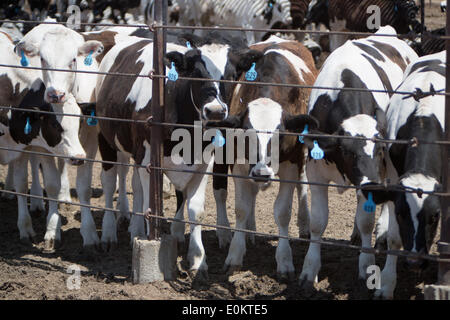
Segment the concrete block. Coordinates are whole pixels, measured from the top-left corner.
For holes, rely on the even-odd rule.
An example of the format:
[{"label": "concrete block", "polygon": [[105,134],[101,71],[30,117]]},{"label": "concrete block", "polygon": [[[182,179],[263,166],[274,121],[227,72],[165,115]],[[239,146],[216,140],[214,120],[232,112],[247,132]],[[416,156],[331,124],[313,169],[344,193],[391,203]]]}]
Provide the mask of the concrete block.
[{"label": "concrete block", "polygon": [[135,238],[133,242],[132,265],[132,271],[133,283],[138,284],[148,283],[158,281],[168,281],[175,280],[177,273],[177,268],[176,264],[177,258],[177,243],[176,238],[170,235],[163,234],[160,240],[151,240]]},{"label": "concrete block", "polygon": [[450,286],[434,285],[425,285],[424,290],[424,296],[425,300],[450,300]]}]

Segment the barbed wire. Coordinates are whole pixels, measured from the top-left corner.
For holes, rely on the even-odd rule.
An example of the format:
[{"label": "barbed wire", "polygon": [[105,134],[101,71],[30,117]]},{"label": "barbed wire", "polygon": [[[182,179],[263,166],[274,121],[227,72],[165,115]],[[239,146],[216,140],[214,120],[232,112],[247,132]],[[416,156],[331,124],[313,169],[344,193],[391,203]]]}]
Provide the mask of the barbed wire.
[{"label": "barbed wire", "polygon": [[[227,230],[237,232],[241,232],[258,236],[270,238],[285,239],[292,241],[297,241],[344,248],[358,250],[364,253],[375,254],[391,255],[407,257],[415,259],[423,259],[438,262],[450,262],[450,259],[442,258],[439,255],[419,253],[406,250],[385,250],[373,248],[369,248],[350,244],[341,243],[336,241],[324,240],[316,240],[305,238],[280,235],[260,232],[253,230],[223,226],[214,224],[210,224],[174,218],[160,216],[151,214],[148,209],[145,213],[139,212],[128,211],[127,214],[142,216],[147,219],[151,218],[174,222],[184,223],[219,229]],[[83,207],[95,210],[110,211],[116,213],[125,213],[118,209],[101,207],[64,200],[35,195],[2,189],[0,189],[0,193],[2,193],[36,199]]]}]

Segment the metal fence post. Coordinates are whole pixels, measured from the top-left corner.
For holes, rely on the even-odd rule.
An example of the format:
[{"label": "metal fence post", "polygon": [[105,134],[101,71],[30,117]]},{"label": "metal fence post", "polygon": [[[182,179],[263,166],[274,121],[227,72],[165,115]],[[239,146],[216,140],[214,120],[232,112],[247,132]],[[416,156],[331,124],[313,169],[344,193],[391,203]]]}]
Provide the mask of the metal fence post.
[{"label": "metal fence post", "polygon": [[[448,209],[449,207],[449,197],[442,197],[441,224],[441,231],[440,240],[438,243],[438,250],[442,258],[450,258],[450,214]],[[447,177],[450,171],[449,152],[449,147],[445,145],[443,155],[443,184],[444,192],[446,193],[450,191],[450,179]],[[450,263],[446,262],[439,262],[438,280],[438,284],[443,285],[450,286]],[[450,141],[450,96],[446,95],[445,100],[445,140]],[[447,95],[450,91],[450,69],[449,65],[450,59],[450,39],[445,39],[446,47],[446,89]],[[450,36],[450,13],[447,9],[446,14],[446,35]],[[447,0],[447,8],[450,8],[450,0]]]},{"label": "metal fence post", "polygon": [[[165,25],[167,20],[167,0],[158,0],[154,2],[154,22],[155,26],[153,34],[154,43],[153,52],[153,65],[154,73],[158,75],[165,74],[164,58],[166,49],[165,46],[165,29],[157,26]],[[154,168],[150,173],[150,185],[149,206],[153,215],[163,216],[163,205],[162,190],[163,178],[162,171]],[[158,77],[153,79],[152,84],[152,93],[151,114],[155,122],[164,122],[164,106],[165,78]],[[151,148],[150,160],[150,164],[153,168],[157,167],[161,167],[162,149],[162,126],[151,126],[151,140],[150,144]],[[161,219],[150,219],[149,240],[158,239],[161,235]]]}]

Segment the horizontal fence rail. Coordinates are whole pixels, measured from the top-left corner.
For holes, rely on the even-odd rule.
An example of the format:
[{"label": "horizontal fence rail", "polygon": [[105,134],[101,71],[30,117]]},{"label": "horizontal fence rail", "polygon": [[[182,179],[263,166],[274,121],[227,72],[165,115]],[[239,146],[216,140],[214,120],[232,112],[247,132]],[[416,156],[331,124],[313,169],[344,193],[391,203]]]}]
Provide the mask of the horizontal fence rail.
[{"label": "horizontal fence rail", "polygon": [[[147,219],[153,218],[167,221],[184,223],[219,229],[229,230],[236,232],[242,232],[262,237],[284,239],[309,243],[314,243],[318,244],[351,249],[358,250],[365,253],[392,255],[420,259],[424,259],[437,262],[450,262],[450,259],[445,259],[441,258],[437,255],[431,254],[423,254],[406,250],[386,250],[371,248],[348,244],[327,240],[316,240],[305,238],[295,237],[259,232],[253,230],[236,228],[218,225],[196,222],[185,220],[154,215],[148,212],[133,212],[129,211],[126,213],[143,216]],[[117,213],[123,213],[118,209],[108,208],[62,200],[12,191],[3,189],[0,189],[0,193],[2,193],[30,198],[38,199],[72,205],[83,207],[96,210],[105,210]]]}]

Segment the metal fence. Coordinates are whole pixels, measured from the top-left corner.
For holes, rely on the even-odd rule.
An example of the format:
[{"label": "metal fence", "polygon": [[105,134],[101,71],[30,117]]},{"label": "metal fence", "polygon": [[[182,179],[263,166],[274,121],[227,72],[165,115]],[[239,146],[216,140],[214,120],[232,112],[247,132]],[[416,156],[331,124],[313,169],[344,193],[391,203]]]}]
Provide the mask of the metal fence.
[{"label": "metal fence", "polygon": [[[432,194],[441,197],[441,232],[438,247],[439,254],[421,254],[404,250],[382,250],[343,243],[336,241],[316,240],[258,232],[251,230],[234,228],[217,225],[201,223],[167,217],[163,216],[162,177],[163,171],[171,171],[247,179],[253,179],[248,176],[168,168],[162,167],[162,127],[167,126],[194,128],[199,126],[164,122],[165,71],[164,60],[166,43],[165,34],[165,29],[188,29],[250,31],[294,33],[310,33],[333,34],[357,36],[394,36],[392,35],[367,33],[276,29],[255,29],[231,27],[222,28],[212,27],[184,26],[167,26],[167,0],[155,1],[154,14],[154,21],[150,26],[142,25],[122,25],[103,23],[81,23],[81,25],[112,27],[131,27],[148,28],[154,34],[153,70],[148,74],[117,73],[31,67],[16,65],[0,64],[0,67],[82,73],[129,77],[148,77],[153,80],[152,85],[151,117],[146,120],[123,119],[84,115],[60,114],[52,112],[26,109],[26,112],[47,113],[108,121],[129,122],[135,124],[142,123],[151,125],[151,159],[148,165],[133,164],[91,159],[77,159],[89,162],[143,168],[147,168],[150,174],[150,208],[145,212],[129,212],[132,214],[143,215],[150,221],[149,239],[156,239],[160,237],[161,227],[161,221],[174,221],[220,229],[225,229],[237,232],[243,232],[269,238],[281,238],[297,241],[327,245],[357,250],[367,253],[396,255],[435,261],[439,263],[438,283],[450,285],[450,216],[448,211],[450,192],[448,173],[449,169],[448,148],[450,144],[450,69],[447,64],[446,73],[446,88],[425,92],[418,90],[411,92],[353,88],[341,88],[310,86],[293,84],[222,80],[183,77],[179,76],[180,80],[217,82],[252,85],[277,86],[285,86],[306,89],[317,89],[377,92],[401,94],[418,100],[429,95],[444,95],[446,100],[445,127],[445,141],[421,141],[416,138],[409,140],[397,140],[320,134],[298,133],[283,131],[276,131],[281,135],[292,135],[300,137],[352,139],[357,140],[370,140],[374,142],[415,145],[422,144],[435,144],[443,146],[443,170],[443,192],[425,191],[419,188],[401,188],[396,185],[375,186],[371,189],[393,190],[407,193]],[[119,212],[119,210],[65,201],[0,189],[1,193],[40,199],[100,210]],[[299,184],[316,185],[339,188],[361,189],[361,186],[319,183],[312,181],[307,181],[272,179],[266,179],[269,181]],[[425,33],[421,35],[446,40],[447,60],[449,62],[450,38],[450,14],[447,12],[447,31],[446,36],[438,36]],[[0,147],[0,150],[11,152],[21,152],[32,155],[57,157],[69,159],[69,157],[42,152],[19,150]],[[18,21],[0,20],[0,22],[62,24],[58,22]],[[24,111],[24,109],[8,106],[0,106],[0,110]],[[399,38],[410,38],[411,34],[406,35],[398,35]],[[269,131],[258,131],[254,132],[273,133]],[[214,129],[226,129],[218,127]]]}]

